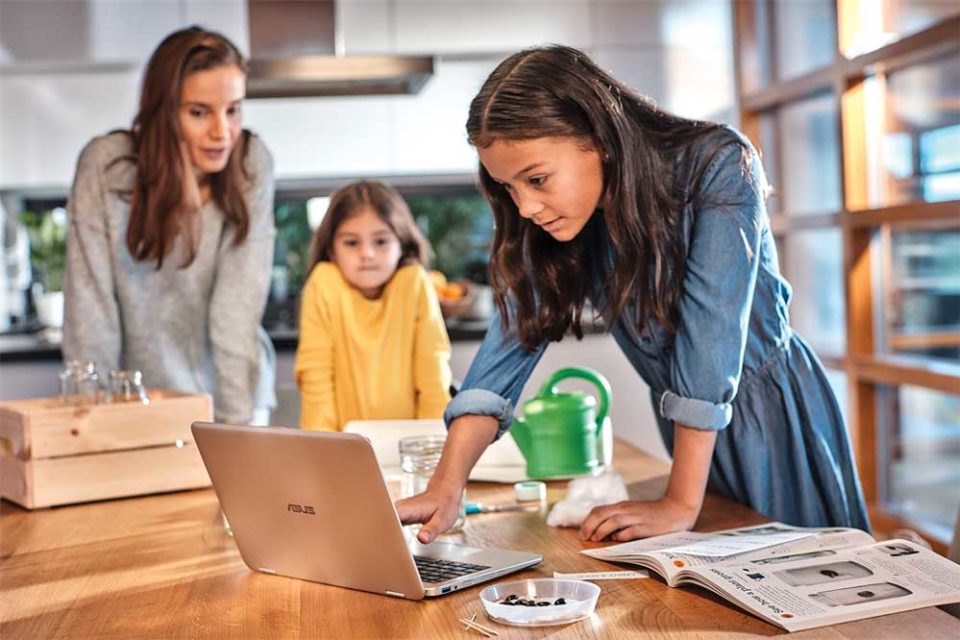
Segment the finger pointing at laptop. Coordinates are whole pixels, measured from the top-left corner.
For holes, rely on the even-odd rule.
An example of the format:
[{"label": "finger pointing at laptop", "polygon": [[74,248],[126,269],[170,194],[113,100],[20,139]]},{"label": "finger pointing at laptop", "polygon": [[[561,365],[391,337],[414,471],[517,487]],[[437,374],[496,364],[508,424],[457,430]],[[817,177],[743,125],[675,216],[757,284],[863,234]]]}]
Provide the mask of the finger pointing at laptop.
[{"label": "finger pointing at laptop", "polygon": [[396,502],[396,509],[402,524],[424,523],[418,534],[418,540],[425,545],[451,527],[458,517],[460,499],[470,472],[485,449],[494,439],[498,431],[498,421],[490,416],[464,415],[451,422],[440,461],[424,493]]}]

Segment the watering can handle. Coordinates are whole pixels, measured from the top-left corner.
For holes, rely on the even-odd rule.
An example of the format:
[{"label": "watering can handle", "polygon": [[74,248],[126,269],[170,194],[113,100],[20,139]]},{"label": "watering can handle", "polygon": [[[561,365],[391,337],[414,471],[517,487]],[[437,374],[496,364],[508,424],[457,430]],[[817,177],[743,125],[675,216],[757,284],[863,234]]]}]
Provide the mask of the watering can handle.
[{"label": "watering can handle", "polygon": [[539,396],[556,394],[555,386],[562,380],[570,378],[577,378],[584,379],[594,384],[597,388],[600,402],[596,419],[596,433],[599,434],[609,409],[611,390],[609,383],[602,375],[592,369],[575,367],[568,367],[556,371],[545,381],[540,390]]}]

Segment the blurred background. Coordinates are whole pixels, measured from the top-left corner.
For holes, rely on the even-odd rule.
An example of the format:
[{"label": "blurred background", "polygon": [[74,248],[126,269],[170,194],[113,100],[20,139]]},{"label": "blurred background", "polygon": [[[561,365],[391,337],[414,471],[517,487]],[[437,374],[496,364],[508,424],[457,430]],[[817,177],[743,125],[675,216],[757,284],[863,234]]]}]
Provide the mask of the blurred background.
[{"label": "blurred background", "polygon": [[[760,150],[774,191],[768,204],[781,255],[781,267],[794,287],[792,322],[825,362],[852,434],[860,472],[877,528],[915,527],[937,541],[948,542],[960,500],[960,6],[953,0],[488,0],[271,0],[0,0],[0,400],[55,394],[59,358],[66,198],[79,150],[93,136],[131,125],[143,63],[166,33],[194,23],[223,32],[254,59],[244,124],[263,138],[275,158],[277,239],[269,305],[263,321],[279,350],[278,424],[296,424],[298,399],[291,379],[299,296],[309,243],[333,189],[356,178],[382,178],[401,190],[435,250],[434,268],[470,286],[473,304],[447,307],[455,376],[462,378],[490,318],[484,285],[493,218],[475,186],[476,155],[466,142],[464,126],[469,101],[497,62],[523,47],[554,42],[583,48],[614,75],[679,115],[726,122],[742,129]],[[567,340],[551,347],[526,389],[531,393],[558,365],[577,364],[601,369],[612,381],[615,433],[664,458],[646,388],[606,334],[587,335],[588,349]],[[310,54],[328,55],[336,72],[305,89],[285,80],[284,61]],[[376,64],[393,65],[401,77],[372,81]]]}]

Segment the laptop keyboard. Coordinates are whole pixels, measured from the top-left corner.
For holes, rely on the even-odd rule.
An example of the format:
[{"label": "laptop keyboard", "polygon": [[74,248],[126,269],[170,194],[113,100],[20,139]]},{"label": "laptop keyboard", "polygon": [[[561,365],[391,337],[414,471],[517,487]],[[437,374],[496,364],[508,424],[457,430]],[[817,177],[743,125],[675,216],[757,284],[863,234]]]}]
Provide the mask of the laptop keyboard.
[{"label": "laptop keyboard", "polygon": [[437,583],[442,582],[465,575],[490,568],[491,567],[466,563],[461,563],[439,559],[414,556],[415,563],[422,580],[425,583]]}]

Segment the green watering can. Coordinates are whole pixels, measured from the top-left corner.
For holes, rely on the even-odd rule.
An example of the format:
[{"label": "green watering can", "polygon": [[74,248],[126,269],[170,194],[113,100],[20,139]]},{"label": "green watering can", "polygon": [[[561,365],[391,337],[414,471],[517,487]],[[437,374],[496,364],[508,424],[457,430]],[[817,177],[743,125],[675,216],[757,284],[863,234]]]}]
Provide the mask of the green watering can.
[{"label": "green watering can", "polygon": [[[589,473],[603,464],[600,453],[601,430],[609,409],[611,392],[608,381],[598,372],[585,368],[571,367],[558,370],[544,383],[538,394],[523,404],[523,416],[515,418],[510,428],[510,432],[527,462],[527,476],[540,479],[577,476]],[[597,387],[600,406],[597,410],[597,401],[593,396],[580,391],[568,393],[559,392],[555,385],[568,378],[586,379]]]}]

